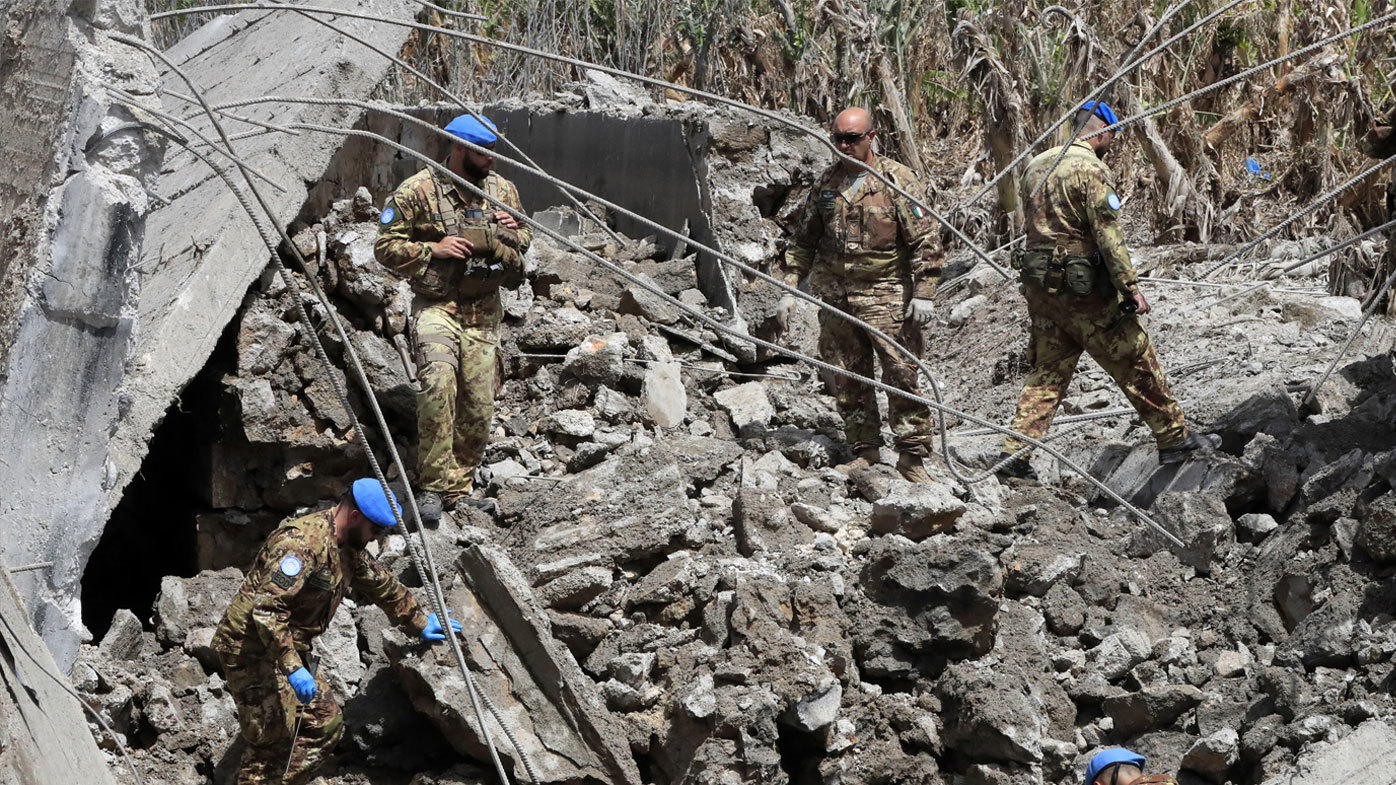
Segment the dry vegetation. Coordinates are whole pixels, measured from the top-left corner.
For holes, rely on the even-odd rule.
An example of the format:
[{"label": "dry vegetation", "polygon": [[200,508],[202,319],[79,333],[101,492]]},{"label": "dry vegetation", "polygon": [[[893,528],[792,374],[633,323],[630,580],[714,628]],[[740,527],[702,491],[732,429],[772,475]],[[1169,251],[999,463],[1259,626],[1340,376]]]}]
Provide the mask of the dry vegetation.
[{"label": "dry vegetation", "polygon": [[[1014,223],[1016,185],[1007,177],[996,190],[1004,210],[989,196],[971,205],[963,202],[1092,87],[1105,81],[1173,4],[1005,2],[970,0],[442,0],[439,10],[423,5],[419,20],[447,28],[455,27],[664,79],[767,107],[786,109],[824,121],[845,104],[866,104],[875,110],[886,148],[928,174],[963,227],[987,245],[1005,240]],[[1356,141],[1394,101],[1396,25],[1386,25],[1264,72],[1131,127],[1129,153],[1116,159],[1123,189],[1162,241],[1242,241],[1371,163],[1356,150]],[[1392,11],[1389,0],[1301,3],[1290,0],[1247,0],[1177,43],[1109,90],[1105,98],[1125,113],[1159,104]],[[572,68],[424,32],[412,37],[402,56],[464,97],[482,102],[531,93],[548,94],[579,76]],[[1379,223],[1384,210],[1380,175],[1287,230],[1292,237],[1320,230],[1338,240]],[[1146,44],[1145,50],[1222,6],[1221,0],[1186,2]],[[401,103],[439,97],[410,74],[398,71],[380,93]],[[191,20],[156,31],[169,40],[193,26]],[[1246,173],[1247,157],[1256,158],[1269,179]],[[484,23],[463,20],[445,11],[467,11],[488,17]],[[198,5],[190,0],[150,0],[151,6]]]}]

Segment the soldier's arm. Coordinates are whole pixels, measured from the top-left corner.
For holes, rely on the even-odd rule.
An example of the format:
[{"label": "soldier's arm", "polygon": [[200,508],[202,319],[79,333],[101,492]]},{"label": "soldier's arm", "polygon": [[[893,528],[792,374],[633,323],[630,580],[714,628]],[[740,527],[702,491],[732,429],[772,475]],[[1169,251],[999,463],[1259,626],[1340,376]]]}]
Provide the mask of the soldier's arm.
[{"label": "soldier's arm", "polygon": [[[526,253],[531,244],[533,237],[533,230],[531,226],[520,219],[519,226],[515,231],[518,237],[517,250],[520,255]],[[514,183],[509,182],[507,191],[501,200],[520,214],[524,214],[517,188]]]},{"label": "soldier's arm", "polygon": [[796,285],[810,270],[814,262],[817,245],[824,232],[823,217],[814,204],[820,187],[817,181],[811,188],[805,201],[794,221],[794,227],[786,249],[782,266],[785,272],[785,282],[792,286]]},{"label": "soldier's arm", "polygon": [[306,579],[318,566],[301,543],[290,538],[281,538],[268,541],[258,558],[267,560],[267,577],[254,596],[250,624],[266,648],[274,654],[277,667],[286,676],[304,666],[294,646],[294,639],[290,630],[290,601],[300,591]]},{"label": "soldier's arm", "polygon": [[384,266],[403,277],[410,277],[422,271],[432,258],[432,243],[412,239],[412,231],[420,211],[426,209],[415,192],[409,189],[400,188],[387,201],[379,220],[379,231],[374,247],[375,258]]},{"label": "soldier's arm", "polygon": [[[898,219],[898,227],[903,243],[907,246],[912,277],[912,297],[931,299],[941,274],[944,255],[936,222],[929,212],[893,191]],[[929,205],[930,201],[926,189],[914,183],[899,183],[901,188],[914,196],[923,204]]]},{"label": "soldier's arm", "polygon": [[427,617],[420,604],[407,588],[376,560],[364,553],[359,553],[355,559],[352,589],[357,601],[370,602],[379,606],[395,624],[419,633],[427,626]]},{"label": "soldier's arm", "polygon": [[1083,183],[1084,201],[1091,231],[1109,277],[1116,290],[1128,297],[1138,294],[1138,278],[1131,261],[1120,224],[1120,200],[1114,189],[1113,179],[1100,174],[1086,178]]}]

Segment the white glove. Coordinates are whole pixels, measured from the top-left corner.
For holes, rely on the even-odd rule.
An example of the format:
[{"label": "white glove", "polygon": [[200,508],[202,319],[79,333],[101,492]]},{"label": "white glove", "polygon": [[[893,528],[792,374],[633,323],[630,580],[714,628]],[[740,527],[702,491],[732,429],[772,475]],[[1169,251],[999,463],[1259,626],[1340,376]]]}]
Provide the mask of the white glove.
[{"label": "white glove", "polygon": [[906,306],[905,318],[911,321],[914,326],[921,327],[930,322],[934,315],[935,308],[932,300],[921,298],[912,298]]}]

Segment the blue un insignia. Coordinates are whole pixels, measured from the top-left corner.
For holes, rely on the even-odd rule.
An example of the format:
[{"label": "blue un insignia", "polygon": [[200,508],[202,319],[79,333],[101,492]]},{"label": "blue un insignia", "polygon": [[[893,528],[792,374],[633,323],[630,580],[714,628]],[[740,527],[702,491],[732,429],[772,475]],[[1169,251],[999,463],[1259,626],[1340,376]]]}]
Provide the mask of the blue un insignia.
[{"label": "blue un insignia", "polygon": [[1107,198],[1107,202],[1110,208],[1117,211],[1121,208],[1122,204],[1118,196],[1112,192]]},{"label": "blue un insignia", "polygon": [[300,573],[302,569],[302,563],[300,559],[293,555],[286,555],[280,562],[279,566],[280,572],[289,577],[294,577]]},{"label": "blue un insignia", "polygon": [[393,206],[390,205],[385,207],[380,216],[380,223],[385,225],[391,223],[395,217],[395,210]]}]

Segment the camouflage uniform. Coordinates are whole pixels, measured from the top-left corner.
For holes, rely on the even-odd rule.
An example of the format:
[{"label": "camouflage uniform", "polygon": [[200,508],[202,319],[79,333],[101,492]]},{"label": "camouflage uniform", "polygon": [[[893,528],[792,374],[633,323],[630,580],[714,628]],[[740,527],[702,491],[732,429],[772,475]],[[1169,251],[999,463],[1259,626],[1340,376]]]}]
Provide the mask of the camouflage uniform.
[{"label": "camouflage uniform", "polygon": [[[809,273],[812,292],[822,300],[874,326],[918,356],[922,353],[921,331],[904,320],[905,305],[913,297],[931,299],[940,274],[942,257],[932,218],[878,179],[861,170],[849,174],[837,162],[822,173],[812,186],[806,205],[797,218],[784,262],[791,284]],[[885,384],[918,394],[917,368],[886,342],[847,322],[821,310],[819,348],[824,360],[861,375],[872,378],[874,354],[881,364]],[[877,401],[868,385],[837,375],[835,382],[835,400],[845,423],[845,438],[856,452],[882,445]],[[928,456],[933,439],[929,408],[896,396],[889,396],[889,418],[899,452]],[[879,155],[872,167],[925,204],[925,192],[909,168]]]},{"label": "camouflage uniform", "polygon": [[[298,702],[286,677],[303,666],[313,639],[325,630],[346,593],[353,591],[358,600],[378,604],[396,624],[422,631],[428,622],[416,599],[388,571],[362,550],[336,544],[331,509],[284,522],[269,536],[216,630],[212,644],[222,663],[227,687],[237,706],[242,738],[247,742],[237,780],[238,785],[280,783],[287,764]],[[316,673],[317,695],[305,708],[285,785],[308,782],[344,732],[340,707],[328,689],[322,673]]]},{"label": "camouflage uniform", "polygon": [[[1022,185],[1028,210],[1026,253],[1014,264],[1029,270],[1035,260],[1051,259],[1055,262],[1090,260],[1096,282],[1087,293],[1052,292],[1024,274],[1023,291],[1032,320],[1028,360],[1034,366],[1025,383],[1011,428],[1039,440],[1045,435],[1083,351],[1088,352],[1115,381],[1153,433],[1160,448],[1176,445],[1188,436],[1182,409],[1170,392],[1151,340],[1138,319],[1120,312],[1121,299],[1138,294],[1138,282],[1118,223],[1120,202],[1116,196],[1113,171],[1097,157],[1089,143],[1073,143],[1034,200],[1026,198],[1061,153],[1061,146],[1040,154],[1029,163]],[[1004,443],[1004,450],[1014,453],[1024,445],[1010,436]],[[1059,266],[1051,288],[1064,283]]]},{"label": "camouflage uniform", "polygon": [[[428,168],[405,180],[387,202],[381,217],[374,255],[385,266],[410,280],[417,295],[414,305],[413,334],[420,389],[417,395],[419,482],[423,490],[440,492],[449,501],[471,492],[474,472],[483,455],[493,414],[498,326],[501,318],[500,286],[517,286],[522,280],[522,257],[533,237],[526,225],[512,231],[489,218],[499,207],[457,186],[448,176]],[[468,237],[476,251],[469,259],[432,259],[430,244],[452,234]],[[522,209],[516,187],[492,170],[477,187],[514,209]]]}]

